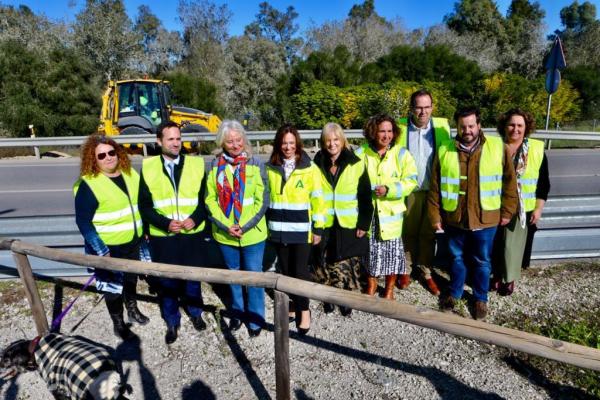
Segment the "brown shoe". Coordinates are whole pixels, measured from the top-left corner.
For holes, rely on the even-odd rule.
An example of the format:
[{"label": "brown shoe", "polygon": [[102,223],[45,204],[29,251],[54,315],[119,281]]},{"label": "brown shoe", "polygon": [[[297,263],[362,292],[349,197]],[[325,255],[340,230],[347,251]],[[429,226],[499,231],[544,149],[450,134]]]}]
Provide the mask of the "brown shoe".
[{"label": "brown shoe", "polygon": [[387,275],[386,278],[386,282],[385,291],[383,297],[383,298],[391,300],[395,299],[394,298],[394,292],[393,294],[395,284],[396,282],[396,275],[394,274],[392,275]]},{"label": "brown shoe", "polygon": [[474,316],[475,320],[483,320],[487,315],[488,310],[487,307],[487,303],[482,301],[476,301],[475,303],[474,312]]},{"label": "brown shoe", "polygon": [[367,294],[371,296],[372,296],[376,293],[378,285],[378,277],[368,276],[367,286],[365,292]]},{"label": "brown shoe", "polygon": [[410,275],[408,274],[400,274],[398,279],[396,283],[396,287],[401,290],[403,290],[405,289],[409,286],[411,282]]},{"label": "brown shoe", "polygon": [[454,309],[456,302],[456,301],[450,294],[447,295],[440,299],[440,310],[443,312],[452,312]]},{"label": "brown shoe", "polygon": [[433,295],[438,296],[440,295],[440,291],[434,280],[432,278],[429,278],[425,279],[425,285],[426,287]]}]

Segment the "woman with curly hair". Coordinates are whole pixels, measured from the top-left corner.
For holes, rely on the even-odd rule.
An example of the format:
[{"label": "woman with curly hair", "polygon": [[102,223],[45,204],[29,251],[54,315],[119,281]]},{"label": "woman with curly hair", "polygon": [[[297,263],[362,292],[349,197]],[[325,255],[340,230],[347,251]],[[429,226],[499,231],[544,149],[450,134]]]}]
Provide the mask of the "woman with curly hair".
[{"label": "woman with curly hair", "polygon": [[492,259],[494,275],[491,286],[491,290],[497,290],[499,295],[506,296],[513,294],[516,279],[520,278],[522,268],[527,268],[529,265],[534,234],[537,230],[537,223],[540,219],[550,188],[549,172],[547,158],[544,152],[544,141],[528,138],[535,129],[535,120],[530,113],[518,108],[513,108],[500,116],[497,128],[499,134],[508,146],[517,177],[519,205],[518,211],[509,224],[499,228],[496,234]]},{"label": "woman with curly hair", "polygon": [[407,149],[396,143],[400,132],[395,120],[391,116],[384,114],[372,116],[367,122],[363,131],[366,141],[356,152],[357,156],[363,159],[369,176],[372,190],[372,200],[374,208],[373,217],[369,234],[369,254],[365,258],[365,264],[368,275],[366,293],[373,296],[377,289],[379,276],[385,276],[385,286],[384,299],[394,299],[393,292],[397,275],[406,273],[406,261],[402,239],[403,214],[406,209],[405,199],[417,186],[417,171],[415,161]]},{"label": "woman with curly hair", "polygon": [[[127,154],[114,140],[99,134],[95,134],[88,137],[81,149],[81,158],[80,177],[74,185],[76,222],[84,239],[86,254],[105,256],[136,260],[149,260],[149,252],[142,239],[143,227],[138,208],[139,175],[132,169]],[[95,270],[97,289],[105,294],[107,308],[114,325],[115,334],[125,340],[135,336],[123,319],[123,307],[124,303],[130,320],[144,325],[150,320],[139,311],[135,298],[137,279],[137,275],[100,269]]]}]

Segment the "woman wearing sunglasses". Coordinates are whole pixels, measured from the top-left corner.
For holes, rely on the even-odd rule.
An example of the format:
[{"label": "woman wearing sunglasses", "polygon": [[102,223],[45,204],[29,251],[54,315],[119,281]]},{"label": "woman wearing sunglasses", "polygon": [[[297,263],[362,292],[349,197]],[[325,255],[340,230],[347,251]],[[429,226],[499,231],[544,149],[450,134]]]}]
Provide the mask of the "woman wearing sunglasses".
[{"label": "woman wearing sunglasses", "polygon": [[[88,137],[81,149],[80,177],[74,185],[76,222],[85,242],[85,250],[87,254],[137,260],[149,260],[149,253],[142,238],[143,227],[137,204],[138,200],[139,174],[131,167],[130,161],[122,148],[113,140],[102,135],[95,134]],[[123,308],[124,303],[130,320],[144,325],[150,320],[138,310],[135,297],[137,280],[137,275],[106,270],[95,269],[97,289],[104,293],[107,308],[114,325],[114,333],[125,341],[135,336],[124,321]]]}]

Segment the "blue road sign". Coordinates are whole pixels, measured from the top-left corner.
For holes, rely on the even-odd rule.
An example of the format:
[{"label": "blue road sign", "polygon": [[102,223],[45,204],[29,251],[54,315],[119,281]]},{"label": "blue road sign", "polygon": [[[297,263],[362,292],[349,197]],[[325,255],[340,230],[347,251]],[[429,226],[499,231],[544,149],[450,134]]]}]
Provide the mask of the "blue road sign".
[{"label": "blue road sign", "polygon": [[566,63],[561,41],[559,37],[557,36],[552,48],[549,56],[545,64],[545,68],[548,70],[558,69],[562,69],[566,67]]},{"label": "blue road sign", "polygon": [[546,91],[550,94],[551,94],[555,93],[558,89],[561,79],[560,71],[557,69],[552,69],[547,71],[546,75],[545,86]]}]

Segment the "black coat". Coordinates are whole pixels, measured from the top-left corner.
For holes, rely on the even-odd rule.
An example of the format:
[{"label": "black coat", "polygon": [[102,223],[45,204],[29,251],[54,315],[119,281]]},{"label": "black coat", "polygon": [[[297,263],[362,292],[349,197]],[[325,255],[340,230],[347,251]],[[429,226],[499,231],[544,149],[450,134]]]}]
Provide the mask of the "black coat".
[{"label": "black coat", "polygon": [[[360,239],[356,237],[356,228],[342,228],[335,217],[333,226],[325,231],[321,243],[314,249],[315,263],[323,263],[326,252],[327,262],[331,263],[357,256],[367,255],[368,249],[368,240],[366,235]],[[365,231],[369,230],[374,210],[372,201],[371,186],[366,167],[363,175],[360,177],[357,190],[358,210],[357,228]],[[344,149],[336,161],[338,168],[335,175],[330,173],[331,160],[326,152],[320,151],[315,155],[314,162],[321,170],[323,174],[334,189],[339,178],[347,166],[363,161],[348,149]]]}]

